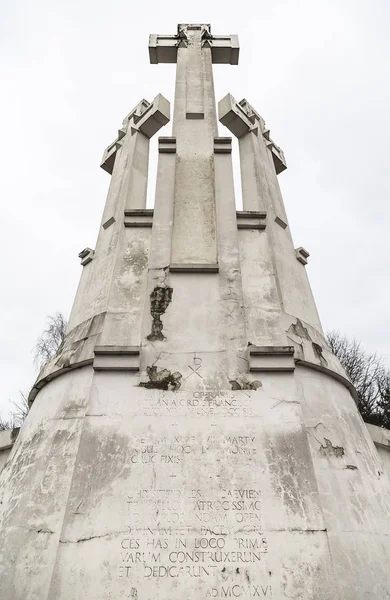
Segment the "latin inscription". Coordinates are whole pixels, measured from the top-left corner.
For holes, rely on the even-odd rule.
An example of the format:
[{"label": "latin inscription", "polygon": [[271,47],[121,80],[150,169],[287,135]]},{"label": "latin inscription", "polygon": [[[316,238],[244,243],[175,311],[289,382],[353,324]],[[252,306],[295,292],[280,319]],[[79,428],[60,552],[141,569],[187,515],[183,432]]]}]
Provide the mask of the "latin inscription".
[{"label": "latin inscription", "polygon": [[[120,541],[118,575],[122,580],[142,582],[180,580],[188,583],[196,579],[202,586],[202,597],[207,598],[273,598],[266,561],[268,550],[267,538],[264,534],[262,489],[254,482],[262,461],[255,434],[251,433],[251,428],[238,429],[234,424],[234,417],[252,416],[251,395],[226,392],[200,391],[173,394],[162,391],[153,395],[143,395],[138,400],[136,415],[144,417],[163,417],[155,428],[149,427],[133,435],[129,458],[135,481],[145,481],[144,487],[130,488],[124,501],[126,508],[126,532]],[[181,417],[207,417],[207,424],[192,427],[186,421],[184,431]],[[232,417],[231,425],[224,427],[219,417]],[[199,375],[196,364],[192,373],[194,377]]]},{"label": "latin inscription", "polygon": [[209,391],[194,391],[191,396],[187,393],[179,392],[174,395],[163,391],[157,396],[149,397],[145,396],[138,399],[137,413],[135,414],[149,416],[187,416],[200,417],[209,416],[240,417],[251,416],[252,412],[250,402],[250,394],[239,395],[224,391],[219,392]]}]

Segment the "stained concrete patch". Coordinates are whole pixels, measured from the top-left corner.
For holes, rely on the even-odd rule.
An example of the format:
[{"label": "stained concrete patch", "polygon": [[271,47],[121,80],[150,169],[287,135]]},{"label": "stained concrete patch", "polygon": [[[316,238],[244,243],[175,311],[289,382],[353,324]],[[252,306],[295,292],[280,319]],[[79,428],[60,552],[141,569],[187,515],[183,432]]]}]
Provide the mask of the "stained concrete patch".
[{"label": "stained concrete patch", "polygon": [[150,312],[153,319],[151,333],[146,337],[150,341],[163,341],[167,338],[162,334],[163,324],[161,319],[161,315],[164,314],[172,299],[173,289],[169,287],[155,287],[151,294],[150,293],[151,305]]},{"label": "stained concrete patch", "polygon": [[319,450],[322,455],[325,456],[336,456],[334,457],[341,458],[345,453],[345,451],[343,447],[337,446],[333,446],[332,442],[328,439],[324,437],[325,445],[321,445]]},{"label": "stained concrete patch", "polygon": [[323,350],[322,346],[314,342],[312,342],[312,346],[314,353],[316,357],[320,362],[322,366],[327,367],[328,363],[324,356],[323,355]]},{"label": "stained concrete patch", "polygon": [[295,324],[291,324],[291,325],[288,330],[288,333],[291,333],[296,335],[300,337],[305,340],[312,341],[307,328],[306,329],[300,319],[297,318],[297,320]]},{"label": "stained concrete patch", "polygon": [[262,385],[261,381],[257,380],[251,382],[247,381],[229,380],[230,385],[231,383],[231,388],[233,391],[242,390],[256,390],[261,387],[262,387]]},{"label": "stained concrete patch", "polygon": [[149,382],[140,382],[138,386],[143,387],[150,389],[160,389],[165,390],[174,391],[180,388],[181,384],[182,374],[178,372],[171,373],[171,371],[164,369],[157,371],[157,366],[147,367],[146,371],[149,377]]},{"label": "stained concrete patch", "polygon": [[18,428],[13,428],[11,432],[11,438],[12,442],[14,442],[18,436],[20,431],[20,427],[16,427]]}]

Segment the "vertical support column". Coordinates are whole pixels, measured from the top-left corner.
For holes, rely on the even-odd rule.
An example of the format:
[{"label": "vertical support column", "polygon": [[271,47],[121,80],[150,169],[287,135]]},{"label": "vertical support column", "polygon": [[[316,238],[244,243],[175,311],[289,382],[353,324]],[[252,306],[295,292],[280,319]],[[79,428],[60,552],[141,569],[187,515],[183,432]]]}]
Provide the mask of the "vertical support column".
[{"label": "vertical support column", "polygon": [[245,356],[248,344],[245,319],[244,302],[242,284],[239,246],[234,189],[233,172],[231,152],[232,151],[231,138],[225,137],[219,137],[214,139],[215,165],[215,183],[219,269],[219,281],[221,316],[221,322],[225,324],[222,333],[223,339],[222,344],[226,351],[224,370],[229,375],[229,381],[242,382],[242,373],[247,372],[248,368]]},{"label": "vertical support column", "polygon": [[166,338],[166,331],[164,331],[165,320],[163,316],[172,300],[172,291],[169,280],[169,266],[171,258],[172,227],[173,223],[175,181],[176,141],[175,137],[161,137],[159,141],[158,150],[159,152],[154,209],[153,224],[151,235],[146,297],[142,326],[142,350],[140,369],[145,377],[147,367],[154,364],[161,351],[158,342],[163,342]]},{"label": "vertical support column", "polygon": [[177,141],[177,152],[175,176],[175,201],[171,264],[176,265],[217,265],[217,255],[215,205],[213,140],[217,133],[215,101],[212,72],[212,56],[210,47],[202,47],[202,37],[203,25],[185,29],[186,43],[178,48],[173,133]]},{"label": "vertical support column", "polygon": [[176,138],[172,137],[160,137],[158,141],[158,153],[159,151],[157,174],[152,236],[149,259],[149,270],[155,272],[162,272],[167,270],[170,264],[172,228],[173,220],[176,152]]},{"label": "vertical support column", "polygon": [[109,345],[112,334],[116,331],[115,344],[139,345],[141,316],[137,313],[136,306],[141,306],[146,280],[142,274],[147,268],[148,249],[150,230],[142,228],[133,229],[124,227],[125,210],[137,212],[144,209],[146,202],[146,195],[149,149],[149,138],[169,121],[169,102],[159,94],[152,103],[142,100],[124,120],[117,139],[106,150],[103,157],[102,167],[112,174],[112,178],[93,259],[84,268],[69,322],[69,331],[77,325],[98,314],[106,313],[106,321],[102,336],[102,344]]},{"label": "vertical support column", "polygon": [[[265,210],[267,214],[266,234],[268,249],[265,255],[271,263],[264,272],[273,273],[279,298],[278,304],[283,312],[301,319],[322,332],[320,321],[304,265],[297,260],[281,194],[276,174],[284,169],[283,154],[270,139],[269,134],[261,117],[245,99],[238,104],[231,95],[227,95],[219,104],[220,119],[239,139],[241,169],[242,173],[244,210]],[[274,156],[273,150],[279,150],[278,154]],[[258,260],[261,254],[256,254]],[[280,330],[278,326],[275,331]]]},{"label": "vertical support column", "polygon": [[148,176],[149,152],[150,141],[148,137],[138,131],[134,131],[132,138],[134,141],[134,150],[131,155],[132,161],[128,164],[127,179],[127,184],[123,185],[126,194],[125,205],[125,209],[141,209],[146,208]]}]

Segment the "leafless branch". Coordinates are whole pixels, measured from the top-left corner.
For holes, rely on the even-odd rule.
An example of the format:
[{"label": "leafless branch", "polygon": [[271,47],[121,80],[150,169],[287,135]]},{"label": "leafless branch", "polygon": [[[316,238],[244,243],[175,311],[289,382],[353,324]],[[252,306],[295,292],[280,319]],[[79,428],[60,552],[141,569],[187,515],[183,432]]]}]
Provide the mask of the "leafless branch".
[{"label": "leafless branch", "polygon": [[67,323],[64,317],[61,313],[57,313],[53,316],[49,316],[47,319],[47,327],[39,337],[36,344],[34,356],[34,361],[37,367],[41,369],[62,349],[64,342]]},{"label": "leafless branch", "polygon": [[356,340],[350,339],[335,331],[327,333],[327,340],[333,352],[339,359],[355,387],[358,397],[358,408],[364,419],[368,422],[385,427],[390,427],[390,372],[384,365],[382,359],[375,354],[367,352]]}]

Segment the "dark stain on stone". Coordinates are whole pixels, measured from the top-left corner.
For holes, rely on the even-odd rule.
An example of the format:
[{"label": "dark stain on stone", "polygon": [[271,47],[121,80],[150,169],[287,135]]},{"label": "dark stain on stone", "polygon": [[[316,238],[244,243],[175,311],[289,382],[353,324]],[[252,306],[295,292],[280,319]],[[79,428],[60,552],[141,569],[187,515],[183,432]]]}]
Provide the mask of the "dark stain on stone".
[{"label": "dark stain on stone", "polygon": [[245,571],[245,576],[248,583],[249,585],[250,581],[250,577],[248,571]]},{"label": "dark stain on stone", "polygon": [[236,570],[236,574],[239,574],[240,572],[239,568],[237,566]]},{"label": "dark stain on stone", "polygon": [[11,439],[14,443],[18,436],[20,431],[20,427],[16,427],[18,428],[13,428],[11,431]]},{"label": "dark stain on stone", "polygon": [[224,573],[226,571],[226,567],[223,567],[222,572]]},{"label": "dark stain on stone", "polygon": [[291,324],[288,330],[288,332],[292,333],[300,337],[309,341],[312,341],[307,329],[305,328],[299,318],[297,321],[295,324]]},{"label": "dark stain on stone", "polygon": [[338,458],[342,457],[345,453],[344,448],[342,447],[337,446],[333,446],[330,440],[324,437],[325,445],[321,445],[319,450],[322,455],[325,456],[334,456]]},{"label": "dark stain on stone", "polygon": [[174,391],[180,388],[181,384],[182,374],[178,372],[171,373],[171,371],[164,369],[157,371],[157,366],[153,366],[145,368],[148,376],[149,376],[149,382],[140,382],[138,386],[143,387],[150,389],[158,389]]},{"label": "dark stain on stone", "polygon": [[357,466],[348,464],[349,465],[346,465],[345,469],[353,470],[357,470],[358,468]]},{"label": "dark stain on stone", "polygon": [[323,351],[322,347],[318,344],[312,341],[312,345],[314,353],[316,357],[320,362],[322,366],[326,367],[329,364],[323,355]]},{"label": "dark stain on stone", "polygon": [[256,390],[261,387],[262,387],[262,383],[258,380],[252,381],[253,382],[245,381],[241,382],[241,383],[236,380],[229,380],[230,385],[231,383],[231,388],[233,391],[242,390]]},{"label": "dark stain on stone", "polygon": [[247,343],[248,347],[250,346],[253,346],[252,342],[248,341],[248,345]]},{"label": "dark stain on stone", "polygon": [[161,320],[161,315],[164,314],[172,299],[173,288],[167,287],[155,287],[150,295],[151,303],[150,311],[153,319],[151,333],[146,337],[150,341],[163,341],[166,339],[162,332],[163,328],[163,324]]}]

